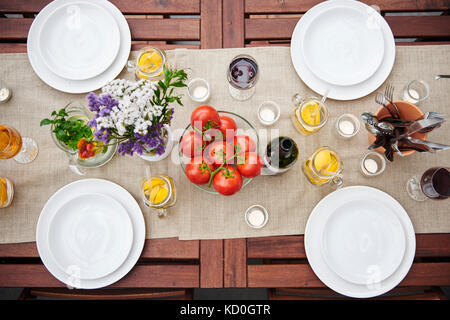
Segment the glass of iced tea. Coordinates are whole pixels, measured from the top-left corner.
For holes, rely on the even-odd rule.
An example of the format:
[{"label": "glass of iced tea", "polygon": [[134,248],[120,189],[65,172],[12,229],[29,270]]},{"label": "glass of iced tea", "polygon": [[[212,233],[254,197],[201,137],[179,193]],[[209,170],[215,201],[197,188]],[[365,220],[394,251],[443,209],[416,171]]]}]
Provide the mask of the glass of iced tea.
[{"label": "glass of iced tea", "polygon": [[251,98],[255,91],[255,86],[259,76],[258,67],[257,63],[255,59],[248,55],[239,55],[234,57],[230,63],[227,72],[227,79],[229,83],[229,91],[231,96],[235,99],[241,101],[247,100]]},{"label": "glass of iced tea", "polygon": [[14,192],[14,190],[13,185],[11,181],[5,177],[0,177],[0,208],[4,208],[8,207],[11,203],[13,198]]},{"label": "glass of iced tea", "polygon": [[342,173],[343,169],[343,164],[338,154],[329,147],[324,146],[317,149],[304,163],[302,168],[305,175],[313,185],[321,186],[325,184],[330,184],[338,188],[342,186],[343,182],[343,177]]},{"label": "glass of iced tea", "polygon": [[143,200],[144,204],[149,207],[156,209],[159,217],[167,216],[167,209],[175,205],[176,201],[176,193],[175,186],[174,182],[172,178],[166,175],[156,175],[148,179],[146,178],[142,180],[141,185],[141,193]]},{"label": "glass of iced tea", "polygon": [[326,123],[328,119],[328,111],[324,103],[326,98],[319,99],[315,97],[305,98],[302,97],[298,94],[293,96],[294,109],[291,115],[291,119],[295,127],[302,134],[306,136],[316,132],[322,128]]},{"label": "glass of iced tea", "polygon": [[441,200],[446,199],[450,197],[450,167],[434,167],[425,171],[421,177],[416,175],[410,178],[407,182],[406,188],[408,193],[411,198],[417,201],[424,201],[427,199],[437,200]]},{"label": "glass of iced tea", "polygon": [[0,159],[8,159],[12,158],[19,163],[24,164],[32,162],[36,157],[38,153],[38,147],[36,141],[31,138],[27,137],[22,137],[18,131],[12,127],[3,125],[0,125]]},{"label": "glass of iced tea", "polygon": [[146,79],[152,81],[156,81],[160,80],[164,78],[164,68],[167,64],[166,56],[164,51],[154,47],[145,47],[139,51],[138,55],[136,60],[129,60],[127,66],[128,70],[134,72],[137,80],[142,79]]}]

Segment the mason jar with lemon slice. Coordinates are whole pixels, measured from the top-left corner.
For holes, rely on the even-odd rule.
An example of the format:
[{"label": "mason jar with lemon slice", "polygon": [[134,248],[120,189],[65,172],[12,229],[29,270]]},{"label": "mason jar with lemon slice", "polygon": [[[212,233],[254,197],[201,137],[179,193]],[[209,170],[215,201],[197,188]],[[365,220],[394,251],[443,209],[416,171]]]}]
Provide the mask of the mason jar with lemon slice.
[{"label": "mason jar with lemon slice", "polygon": [[8,207],[11,203],[14,195],[14,190],[12,182],[7,178],[5,177],[0,177],[0,208],[4,208]]},{"label": "mason jar with lemon slice", "polygon": [[324,103],[325,98],[320,99],[313,97],[305,99],[298,94],[293,96],[294,107],[295,105],[291,118],[294,125],[298,130],[302,134],[306,136],[316,132],[325,125],[328,119],[328,111]]},{"label": "mason jar with lemon slice", "polygon": [[164,175],[157,175],[152,177],[149,179],[144,179],[141,184],[141,190],[144,203],[147,207],[153,208],[157,210],[158,216],[163,217],[167,215],[167,209],[175,205],[176,201],[176,193],[174,181],[171,177]]},{"label": "mason jar with lemon slice", "polygon": [[338,188],[342,186],[343,180],[342,172],[343,170],[343,164],[338,154],[334,151],[328,147],[320,147],[306,160],[303,166],[303,171],[305,175],[308,179],[313,185],[321,186],[328,183],[332,184]]},{"label": "mason jar with lemon slice", "polygon": [[128,61],[128,70],[134,72],[137,80],[140,79],[146,79],[152,81],[156,81],[160,80],[164,78],[164,68],[167,64],[166,56],[164,51],[157,48],[151,47],[145,47],[140,50],[136,59]]}]

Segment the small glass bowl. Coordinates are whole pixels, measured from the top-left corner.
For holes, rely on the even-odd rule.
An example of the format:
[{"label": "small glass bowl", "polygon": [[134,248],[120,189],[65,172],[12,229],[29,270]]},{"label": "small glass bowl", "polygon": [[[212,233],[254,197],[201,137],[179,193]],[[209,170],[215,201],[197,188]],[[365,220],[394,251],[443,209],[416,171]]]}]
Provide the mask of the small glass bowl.
[{"label": "small glass bowl", "polygon": [[[272,101],[265,101],[260,104],[260,105],[257,112],[258,112],[258,118],[262,125],[269,126],[273,124],[279,119],[281,111],[280,106],[276,103]],[[271,116],[273,113],[273,118],[269,120],[268,116]]]},{"label": "small glass bowl", "polygon": [[[264,227],[267,224],[268,220],[268,213],[266,209],[263,206],[259,205],[252,205],[246,210],[245,215],[245,220],[248,226],[255,229],[260,229]],[[259,225],[254,225],[250,222],[249,217],[249,216],[252,212],[256,212],[257,211],[262,212],[264,216],[264,218],[263,222]]]},{"label": "small glass bowl", "polygon": [[[363,156],[360,162],[360,169],[364,176],[372,177],[377,176],[384,172],[384,171],[386,167],[386,161],[384,157],[384,156],[377,152],[371,151],[373,152],[369,152]],[[374,164],[377,166],[376,171],[370,170],[366,167],[371,164],[374,165]]]},{"label": "small glass bowl", "polygon": [[[351,114],[342,114],[337,120],[335,126],[337,132],[339,136],[343,138],[348,139],[356,135],[358,132],[360,128],[360,123],[357,117]],[[345,125],[349,125],[350,123],[353,127],[353,131],[351,133],[346,131],[345,130]]]},{"label": "small glass bowl", "polygon": [[[187,91],[189,96],[191,100],[198,102],[204,102],[208,100],[210,96],[210,88],[209,84],[205,79],[199,78],[194,78],[188,83],[187,87]],[[196,96],[195,93],[195,89],[202,87],[206,89],[206,92],[201,96]]]}]

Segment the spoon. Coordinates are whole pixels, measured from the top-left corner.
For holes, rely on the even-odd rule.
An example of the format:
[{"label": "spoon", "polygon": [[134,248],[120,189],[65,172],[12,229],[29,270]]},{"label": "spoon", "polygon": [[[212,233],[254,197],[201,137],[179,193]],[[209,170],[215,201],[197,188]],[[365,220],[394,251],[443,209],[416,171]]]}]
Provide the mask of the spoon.
[{"label": "spoon", "polygon": [[450,78],[450,75],[436,75],[435,78],[435,80],[438,80],[442,78]]}]

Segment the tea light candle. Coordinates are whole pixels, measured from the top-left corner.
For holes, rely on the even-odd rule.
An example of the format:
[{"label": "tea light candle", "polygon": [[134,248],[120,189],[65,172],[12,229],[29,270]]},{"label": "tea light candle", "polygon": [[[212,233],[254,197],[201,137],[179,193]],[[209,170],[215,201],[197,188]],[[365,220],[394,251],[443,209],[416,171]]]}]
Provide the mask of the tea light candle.
[{"label": "tea light candle", "polygon": [[368,172],[372,173],[376,173],[378,170],[378,165],[376,161],[372,159],[365,159],[364,164],[364,166]]},{"label": "tea light candle", "polygon": [[259,106],[258,111],[258,118],[263,125],[271,125],[277,121],[280,115],[280,107],[275,102],[269,101],[265,101]]},{"label": "tea light candle", "polygon": [[0,91],[0,103],[6,103],[11,97],[11,91],[7,88],[1,88]]},{"label": "tea light candle", "polygon": [[346,138],[350,138],[354,136],[359,130],[360,125],[359,121],[354,115],[350,114],[343,114],[338,118],[335,126],[337,132],[341,137]]},{"label": "tea light candle", "polygon": [[268,219],[268,215],[267,211],[264,207],[257,205],[255,205],[248,208],[245,214],[245,219],[248,225],[253,228],[261,228],[266,224]]},{"label": "tea light candle", "polygon": [[199,78],[195,78],[188,83],[187,88],[188,94],[190,98],[194,101],[199,102],[204,102],[209,98],[210,94],[210,90],[208,82],[206,80]]},{"label": "tea light candle", "polygon": [[339,122],[339,127],[340,131],[347,135],[351,135],[354,131],[354,126],[352,122],[347,120],[343,120]]}]

